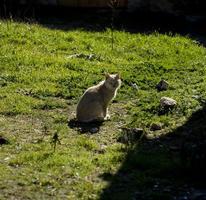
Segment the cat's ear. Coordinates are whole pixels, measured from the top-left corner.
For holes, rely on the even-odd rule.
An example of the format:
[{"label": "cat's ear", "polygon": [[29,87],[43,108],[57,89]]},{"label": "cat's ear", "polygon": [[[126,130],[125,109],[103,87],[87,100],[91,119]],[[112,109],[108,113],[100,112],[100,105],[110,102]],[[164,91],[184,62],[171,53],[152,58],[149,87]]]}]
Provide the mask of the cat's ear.
[{"label": "cat's ear", "polygon": [[117,76],[114,78],[119,79],[120,79],[120,74],[119,73],[115,75]]},{"label": "cat's ear", "polygon": [[107,80],[110,76],[110,74],[109,73],[105,73],[105,77]]}]

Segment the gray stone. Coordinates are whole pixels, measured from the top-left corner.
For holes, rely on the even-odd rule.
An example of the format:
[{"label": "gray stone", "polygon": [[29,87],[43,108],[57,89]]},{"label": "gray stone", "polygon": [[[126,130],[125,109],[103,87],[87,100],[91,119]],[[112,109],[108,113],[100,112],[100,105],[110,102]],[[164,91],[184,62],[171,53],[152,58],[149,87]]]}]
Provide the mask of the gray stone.
[{"label": "gray stone", "polygon": [[131,87],[136,90],[138,90],[139,89],[136,83],[131,83]]},{"label": "gray stone", "polygon": [[157,90],[159,91],[163,91],[168,89],[169,85],[169,83],[167,81],[163,80],[161,80],[156,86]]},{"label": "gray stone", "polygon": [[162,125],[161,124],[153,123],[152,124],[150,128],[151,131],[155,131],[160,130],[162,129]]},{"label": "gray stone", "polygon": [[161,107],[166,108],[172,108],[177,104],[176,100],[173,99],[168,97],[163,97],[160,99],[160,103]]},{"label": "gray stone", "polygon": [[90,133],[92,133],[93,134],[98,132],[99,130],[99,128],[98,127],[94,127],[90,129]]}]

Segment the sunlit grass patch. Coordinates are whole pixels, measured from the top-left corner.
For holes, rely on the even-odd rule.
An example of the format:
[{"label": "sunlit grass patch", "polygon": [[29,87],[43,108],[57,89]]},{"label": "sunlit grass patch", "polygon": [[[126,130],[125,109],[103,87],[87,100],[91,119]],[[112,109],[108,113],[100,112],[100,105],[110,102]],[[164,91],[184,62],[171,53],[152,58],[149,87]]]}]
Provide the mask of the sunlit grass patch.
[{"label": "sunlit grass patch", "polygon": [[[114,31],[114,49],[111,48],[111,29],[100,32],[80,30],[51,30],[37,24],[31,24],[8,21],[0,21],[0,136],[7,138],[10,143],[0,146],[0,187],[2,191],[0,199],[7,199],[12,198],[18,193],[17,199],[49,199],[53,198],[66,199],[99,199],[104,192],[103,188],[110,187],[112,194],[116,194],[117,199],[129,199],[137,188],[147,191],[156,184],[156,178],[161,183],[165,184],[169,182],[173,170],[179,167],[180,159],[169,159],[175,157],[168,153],[168,148],[158,143],[158,138],[166,135],[181,126],[197,111],[203,108],[206,98],[205,92],[206,86],[206,52],[205,48],[192,39],[178,35],[153,33],[149,34],[133,34],[123,31]],[[89,131],[82,133],[80,127],[69,127],[70,120],[74,120],[76,105],[80,97],[86,89],[104,79],[104,72],[121,73],[122,85],[118,92],[115,100],[110,106],[111,121],[105,122],[99,128],[99,132],[93,134]],[[129,143],[122,143],[118,139],[122,134],[122,128],[142,128],[145,138]],[[160,99],[163,95],[173,98],[177,101],[177,106],[168,112],[161,112]],[[169,82],[168,90],[160,92],[156,90],[156,85],[162,78]],[[153,191],[144,198],[170,198],[165,194],[161,194],[157,191]],[[161,130],[152,131],[150,126],[154,123],[161,124]],[[121,183],[113,193],[112,184],[116,181]],[[55,146],[54,135],[59,136]],[[145,148],[144,142],[148,143],[149,149]],[[174,172],[174,177],[178,178]]]}]

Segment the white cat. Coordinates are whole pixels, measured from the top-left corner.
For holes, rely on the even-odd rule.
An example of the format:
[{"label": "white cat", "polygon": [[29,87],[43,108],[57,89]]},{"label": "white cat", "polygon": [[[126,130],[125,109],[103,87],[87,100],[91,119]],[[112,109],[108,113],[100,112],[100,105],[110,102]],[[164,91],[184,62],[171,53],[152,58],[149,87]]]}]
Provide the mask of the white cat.
[{"label": "white cat", "polygon": [[120,75],[118,74],[107,74],[105,75],[106,79],[98,84],[87,89],[81,98],[77,106],[76,114],[77,120],[81,122],[102,121],[109,119],[110,117],[108,114],[108,105],[111,100],[116,96],[116,93],[121,84]]}]

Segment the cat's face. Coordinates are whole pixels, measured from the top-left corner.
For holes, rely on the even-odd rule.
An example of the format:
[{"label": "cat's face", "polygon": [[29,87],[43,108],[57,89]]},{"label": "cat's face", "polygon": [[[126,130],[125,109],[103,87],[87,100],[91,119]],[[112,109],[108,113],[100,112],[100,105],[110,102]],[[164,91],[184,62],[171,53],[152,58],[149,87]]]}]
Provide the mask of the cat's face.
[{"label": "cat's face", "polygon": [[107,74],[105,75],[106,77],[105,84],[108,89],[114,90],[120,87],[121,83],[120,75],[118,74]]}]

